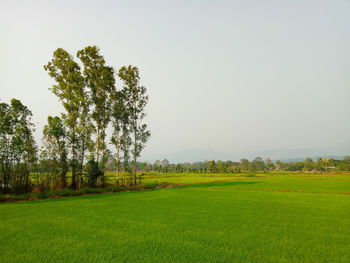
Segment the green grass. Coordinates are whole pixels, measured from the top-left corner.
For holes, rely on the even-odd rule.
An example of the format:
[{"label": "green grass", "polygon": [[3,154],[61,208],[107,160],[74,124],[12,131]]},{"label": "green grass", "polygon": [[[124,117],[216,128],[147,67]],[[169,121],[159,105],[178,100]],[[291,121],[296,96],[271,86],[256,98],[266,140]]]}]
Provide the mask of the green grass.
[{"label": "green grass", "polygon": [[[171,182],[190,185],[181,185],[174,188],[119,193],[1,204],[0,209],[0,262],[260,262],[349,262],[350,254],[350,194],[350,175],[261,174],[256,177],[245,177],[241,175],[208,177],[195,175],[183,177],[176,176],[152,177],[145,178],[145,182]],[[214,182],[221,180],[231,180],[226,182]]]}]

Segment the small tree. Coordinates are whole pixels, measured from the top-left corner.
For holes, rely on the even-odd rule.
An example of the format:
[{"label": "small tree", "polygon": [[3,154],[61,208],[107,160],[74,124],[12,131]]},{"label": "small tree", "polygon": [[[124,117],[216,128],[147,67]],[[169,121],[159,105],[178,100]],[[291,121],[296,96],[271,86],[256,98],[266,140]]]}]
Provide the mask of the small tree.
[{"label": "small tree", "polygon": [[101,170],[99,168],[98,164],[95,160],[91,159],[87,162],[85,169],[86,169],[86,173],[88,178],[88,185],[91,187],[96,187],[98,176],[99,178],[102,174]]},{"label": "small tree", "polygon": [[53,171],[55,176],[58,175],[62,187],[66,187],[66,175],[69,169],[68,159],[67,152],[67,132],[62,119],[57,116],[54,117],[48,116],[48,124],[44,126],[43,133],[43,141],[44,147],[43,154],[47,156],[49,160],[50,166],[50,170]]}]

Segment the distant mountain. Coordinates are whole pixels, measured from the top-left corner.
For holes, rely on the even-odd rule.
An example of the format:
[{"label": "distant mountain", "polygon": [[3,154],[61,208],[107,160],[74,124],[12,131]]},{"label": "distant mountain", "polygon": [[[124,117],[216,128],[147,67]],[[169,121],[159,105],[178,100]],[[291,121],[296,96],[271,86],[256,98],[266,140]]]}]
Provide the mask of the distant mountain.
[{"label": "distant mountain", "polygon": [[259,156],[264,159],[269,157],[273,160],[294,161],[304,160],[305,158],[310,157],[316,161],[319,157],[325,158],[343,159],[345,156],[350,155],[350,145],[342,145],[337,147],[306,149],[284,149],[259,151],[239,152],[218,152],[211,149],[188,149],[166,154],[146,154],[140,159],[144,161],[148,161],[152,163],[156,160],[168,159],[169,163],[175,163],[192,162],[210,160],[227,160],[238,161],[243,158],[251,160]]}]

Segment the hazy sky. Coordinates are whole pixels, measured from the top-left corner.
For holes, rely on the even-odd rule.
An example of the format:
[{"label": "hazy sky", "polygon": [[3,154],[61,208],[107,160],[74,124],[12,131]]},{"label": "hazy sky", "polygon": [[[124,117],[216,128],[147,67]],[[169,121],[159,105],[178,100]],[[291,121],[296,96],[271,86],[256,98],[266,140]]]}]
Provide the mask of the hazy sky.
[{"label": "hazy sky", "polygon": [[234,1],[18,1],[6,1],[0,0],[0,100],[7,103],[12,97],[18,98],[32,110],[37,127],[36,138],[40,141],[42,128],[48,115],[58,114],[63,110],[57,98],[49,91],[52,81],[42,67],[51,59],[54,50],[60,46],[75,55],[76,51],[88,45],[98,45],[108,64],[117,68],[131,64],[140,67],[142,84],[148,88],[150,100],[147,110],[147,119],[152,135],[145,152],[162,154],[187,149],[210,149],[223,152],[238,152],[279,149],[313,148],[335,146],[350,142],[350,1],[346,0]]}]

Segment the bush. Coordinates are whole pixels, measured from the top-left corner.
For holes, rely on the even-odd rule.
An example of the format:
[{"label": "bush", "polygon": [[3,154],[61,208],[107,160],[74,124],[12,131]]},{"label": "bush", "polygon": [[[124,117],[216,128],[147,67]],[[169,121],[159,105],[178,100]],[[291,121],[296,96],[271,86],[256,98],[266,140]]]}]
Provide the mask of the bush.
[{"label": "bush", "polygon": [[33,191],[32,190],[32,188],[29,184],[28,186],[24,184],[20,183],[15,183],[13,186],[12,191],[16,194],[23,194],[29,192]]},{"label": "bush", "polygon": [[102,171],[99,168],[99,166],[97,162],[93,160],[89,160],[91,161],[88,161],[85,167],[85,169],[87,173],[88,185],[91,187],[96,187],[97,181],[98,178],[102,175],[103,175]]},{"label": "bush", "polygon": [[56,189],[43,192],[35,192],[20,194],[21,195],[15,194],[0,194],[0,202],[12,201],[31,200],[44,199],[52,197],[56,197],[77,196],[87,194],[95,194],[111,192],[119,192],[131,190],[135,190],[152,189],[157,188],[158,183],[150,183],[144,184],[127,186],[119,185],[120,186],[114,185],[109,185],[105,187],[84,187],[79,190],[75,190],[66,188],[62,189]]}]

